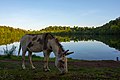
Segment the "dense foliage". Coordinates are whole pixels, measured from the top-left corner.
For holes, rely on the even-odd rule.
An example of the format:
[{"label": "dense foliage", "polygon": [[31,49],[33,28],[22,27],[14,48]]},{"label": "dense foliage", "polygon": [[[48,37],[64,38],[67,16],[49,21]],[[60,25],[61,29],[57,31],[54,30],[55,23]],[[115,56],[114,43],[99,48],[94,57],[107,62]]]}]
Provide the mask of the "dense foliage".
[{"label": "dense foliage", "polygon": [[41,33],[48,32],[54,32],[52,33],[56,32],[54,33],[61,32],[67,32],[71,31],[71,30],[70,26],[50,26],[48,27],[39,31],[43,32]]},{"label": "dense foliage", "polygon": [[[93,35],[119,35],[120,33],[120,17],[114,20],[109,21],[111,22],[105,24],[102,26],[94,28],[95,27],[80,27],[76,26],[72,27],[68,26],[51,26],[47,27],[44,29],[39,30],[35,31],[36,30],[32,31],[27,30],[29,31],[27,31],[22,29],[10,27],[8,26],[0,26],[0,45],[7,44],[17,41],[19,41],[19,39],[25,34],[29,34],[27,33],[32,34],[37,34],[49,32],[56,35],[57,36],[61,36],[65,35],[69,36],[73,35],[71,36],[80,35],[90,35],[88,36]],[[65,42],[67,40],[71,40],[67,38],[66,38]]]},{"label": "dense foliage", "polygon": [[102,34],[107,35],[119,35],[120,33],[120,17],[115,20],[112,20],[108,23],[107,23],[102,26],[94,28],[95,27],[80,27],[76,26],[72,27],[68,26],[50,26],[46,28],[39,31],[38,32],[44,33],[45,32],[49,32],[57,34],[66,34],[64,33],[69,34],[80,34],[78,35],[82,34],[86,34],[90,35],[88,34],[95,35],[104,35]]},{"label": "dense foliage", "polygon": [[57,34],[86,34],[90,33],[91,30],[95,28],[94,27],[90,28],[86,27],[80,27],[76,26],[72,27],[68,26],[50,26],[44,29],[40,30],[41,33],[50,32],[54,34],[54,33]]},{"label": "dense foliage", "polygon": [[1,40],[0,45],[3,44],[8,44],[9,42],[13,42],[18,41],[26,32],[27,34],[27,31],[22,29],[16,28],[18,29],[12,28],[14,27],[4,26],[0,26],[0,42]]},{"label": "dense foliage", "polygon": [[119,35],[120,33],[120,17],[118,18],[115,19],[117,20],[112,20],[108,23],[107,23],[100,27],[95,28],[93,32],[95,34],[102,34],[115,35]]}]

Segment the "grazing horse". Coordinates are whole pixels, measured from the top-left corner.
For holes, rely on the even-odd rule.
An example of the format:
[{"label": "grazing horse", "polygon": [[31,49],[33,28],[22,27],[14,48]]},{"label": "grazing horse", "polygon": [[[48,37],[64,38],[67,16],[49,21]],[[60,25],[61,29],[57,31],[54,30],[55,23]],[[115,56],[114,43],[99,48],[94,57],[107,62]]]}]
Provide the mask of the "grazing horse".
[{"label": "grazing horse", "polygon": [[51,52],[54,52],[56,58],[55,63],[55,65],[63,75],[65,73],[68,71],[67,68],[67,60],[66,55],[68,55],[74,52],[67,52],[70,50],[67,50],[65,51],[62,46],[59,42],[54,36],[49,33],[45,33],[43,34],[27,34],[22,37],[20,41],[20,44],[18,54],[19,56],[20,52],[20,51],[22,47],[22,68],[25,69],[25,55],[28,50],[28,52],[29,60],[31,65],[34,70],[35,68],[32,62],[32,52],[39,52],[43,51],[44,55],[44,63],[45,61],[44,65],[44,69],[45,71],[49,71],[50,70],[48,66],[48,62],[49,56]]}]

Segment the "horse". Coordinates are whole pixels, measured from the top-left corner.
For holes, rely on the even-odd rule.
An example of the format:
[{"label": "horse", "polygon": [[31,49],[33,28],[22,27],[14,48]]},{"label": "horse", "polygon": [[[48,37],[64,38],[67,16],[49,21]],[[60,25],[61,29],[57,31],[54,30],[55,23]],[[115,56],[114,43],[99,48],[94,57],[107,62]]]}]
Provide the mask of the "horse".
[{"label": "horse", "polygon": [[68,72],[67,65],[67,59],[66,55],[72,54],[74,52],[67,52],[70,50],[66,50],[66,52],[63,47],[60,43],[57,38],[55,38],[52,34],[48,33],[45,33],[41,34],[27,34],[23,36],[20,40],[19,50],[18,52],[18,56],[19,56],[21,48],[22,48],[22,67],[23,69],[27,68],[25,66],[25,55],[28,50],[28,55],[29,59],[32,69],[36,69],[35,68],[32,62],[32,52],[43,52],[44,56],[44,71],[50,71],[49,66],[48,68],[48,63],[49,57],[51,52],[53,52],[55,56],[55,65],[61,73],[62,74],[64,74]]}]

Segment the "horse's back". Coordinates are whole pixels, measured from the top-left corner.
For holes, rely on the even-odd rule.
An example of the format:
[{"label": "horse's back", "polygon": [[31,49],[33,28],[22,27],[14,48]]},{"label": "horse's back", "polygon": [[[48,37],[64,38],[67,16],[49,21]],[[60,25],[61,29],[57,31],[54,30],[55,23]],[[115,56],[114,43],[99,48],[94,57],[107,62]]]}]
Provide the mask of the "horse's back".
[{"label": "horse's back", "polygon": [[28,48],[32,50],[30,51],[36,52],[40,51],[39,50],[37,50],[42,48],[42,42],[43,44],[42,39],[42,35],[38,34],[40,35],[36,34],[27,34],[23,36],[20,41],[21,47],[26,48]]}]

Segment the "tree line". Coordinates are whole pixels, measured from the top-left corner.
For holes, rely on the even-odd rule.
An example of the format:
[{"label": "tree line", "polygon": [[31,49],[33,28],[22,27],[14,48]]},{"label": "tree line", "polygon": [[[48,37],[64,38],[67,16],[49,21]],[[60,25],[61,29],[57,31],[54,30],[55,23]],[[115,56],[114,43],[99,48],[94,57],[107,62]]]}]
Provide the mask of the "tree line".
[{"label": "tree line", "polygon": [[120,17],[116,18],[115,20],[111,20],[110,22],[105,24],[102,26],[95,28],[93,31],[94,34],[101,34],[114,35],[120,35]]},{"label": "tree line", "polygon": [[120,17],[116,18],[115,20],[111,20],[111,21],[107,23],[102,26],[98,27],[94,28],[96,27],[80,27],[76,26],[72,27],[68,26],[51,26],[44,28],[46,29],[40,29],[42,30],[35,32],[37,33],[41,33],[50,32],[51,33],[60,35],[61,34],[76,34],[81,35],[79,34],[90,35],[119,35],[120,33]]},{"label": "tree line", "polygon": [[8,44],[16,41],[20,41],[18,40],[25,34],[29,32],[27,31],[22,29],[10,27],[8,26],[0,26],[0,45],[4,44]]},{"label": "tree line", "polygon": [[103,35],[101,34],[110,35],[119,35],[120,33],[120,17],[116,18],[115,20],[111,20],[111,21],[107,23],[102,26],[96,27],[80,27],[76,26],[72,27],[68,26],[51,26],[47,27],[44,29],[39,30],[35,31],[36,30],[32,31],[28,30],[29,31],[17,28],[16,29],[12,27],[6,26],[0,26],[0,38],[1,36],[5,36],[5,35],[9,37],[12,37],[14,35],[18,36],[22,36],[23,34],[30,33],[32,34],[45,33],[49,32],[55,34],[65,34],[63,33],[70,34],[79,34],[77,35],[81,34],[85,34],[98,35]]},{"label": "tree line", "polygon": [[98,27],[94,28],[96,27],[80,27],[76,26],[72,27],[68,26],[51,26],[47,27],[44,29],[39,30],[35,31],[36,30],[32,31],[28,30],[29,31],[17,28],[15,28],[7,26],[0,26],[0,45],[5,44],[11,43],[16,41],[20,41],[19,40],[23,35],[28,34],[36,34],[47,33],[47,32],[57,35],[55,36],[59,36],[68,35],[66,36],[74,35],[72,36],[77,35],[120,35],[120,17],[116,18],[115,20],[111,20],[111,21],[107,23],[102,26]]}]

